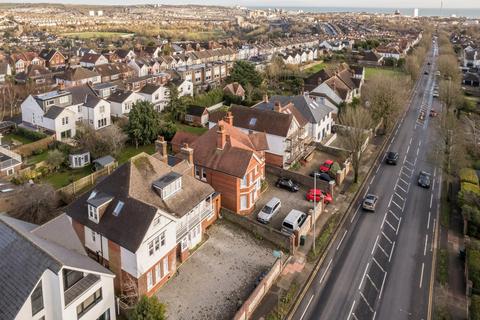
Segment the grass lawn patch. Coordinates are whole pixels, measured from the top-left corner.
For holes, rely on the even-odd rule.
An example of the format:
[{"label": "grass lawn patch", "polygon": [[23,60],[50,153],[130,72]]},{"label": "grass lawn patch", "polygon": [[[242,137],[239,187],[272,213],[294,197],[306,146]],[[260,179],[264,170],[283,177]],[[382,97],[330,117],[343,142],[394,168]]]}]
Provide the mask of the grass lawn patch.
[{"label": "grass lawn patch", "polygon": [[37,155],[33,155],[27,158],[26,163],[28,165],[33,165],[41,162],[46,160],[48,156],[48,151],[45,151]]},{"label": "grass lawn patch", "polygon": [[49,174],[44,178],[44,182],[50,183],[55,189],[61,188],[79,179],[89,175],[92,173],[92,166],[90,165],[83,168],[77,169],[69,169],[65,168],[53,173]]},{"label": "grass lawn patch", "polygon": [[72,33],[63,33],[62,35],[66,37],[73,38],[85,39],[106,38],[118,38],[122,37],[131,36],[133,35],[133,33],[111,32],[74,32]]},{"label": "grass lawn patch", "polygon": [[445,249],[438,249],[438,257],[437,274],[437,278],[439,282],[442,286],[446,285],[448,281],[448,251]]},{"label": "grass lawn patch", "polygon": [[303,72],[308,76],[317,72],[325,68],[326,66],[326,64],[322,62],[319,62],[319,63],[311,67],[304,69]]},{"label": "grass lawn patch", "polygon": [[330,216],[318,237],[315,240],[316,247],[316,251],[314,252],[312,247],[307,257],[309,261],[313,261],[320,256],[321,256],[327,247],[340,220],[340,215],[337,214]]},{"label": "grass lawn patch", "polygon": [[201,135],[207,131],[208,131],[208,128],[204,127],[195,127],[179,123],[176,123],[176,124],[178,131],[182,131],[197,135]]},{"label": "grass lawn patch", "polygon": [[282,293],[277,305],[272,312],[269,313],[266,318],[268,320],[277,320],[284,319],[288,313],[296,295],[299,289],[299,285],[297,283],[293,282],[290,286],[288,290]]},{"label": "grass lawn patch", "polygon": [[134,146],[130,145],[126,145],[122,152],[118,155],[117,160],[119,164],[120,165],[126,162],[131,158],[143,152],[148,153],[146,154],[151,154],[155,153],[155,145],[153,144],[149,144],[151,145],[140,146],[137,148]]},{"label": "grass lawn patch", "polygon": [[28,144],[34,142],[35,140],[30,139],[24,136],[13,133],[11,133],[6,135],[2,138],[2,142],[9,143],[7,144],[12,143],[13,140],[17,141],[23,144]]},{"label": "grass lawn patch", "polygon": [[406,76],[403,72],[398,69],[375,68],[373,68],[375,67],[366,67],[365,70],[365,79],[367,80],[374,76],[378,74],[382,74],[386,75],[390,77],[402,77]]}]

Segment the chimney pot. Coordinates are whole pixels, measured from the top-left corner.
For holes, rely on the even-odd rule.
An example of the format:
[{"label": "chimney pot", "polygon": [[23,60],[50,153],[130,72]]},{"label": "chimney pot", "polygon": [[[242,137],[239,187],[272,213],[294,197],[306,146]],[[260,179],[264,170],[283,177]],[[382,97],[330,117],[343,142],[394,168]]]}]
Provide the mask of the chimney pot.
[{"label": "chimney pot", "polygon": [[187,160],[190,165],[193,165],[193,149],[189,147],[188,143],[184,143],[182,148],[181,149],[181,155],[183,159]]},{"label": "chimney pot", "polygon": [[274,106],[274,111],[278,112],[282,112],[281,111],[282,108],[280,103],[279,101],[275,101]]},{"label": "chimney pot", "polygon": [[226,143],[226,131],[223,124],[219,124],[218,126],[217,135],[217,148],[221,150],[223,150],[224,147]]},{"label": "chimney pot", "polygon": [[161,157],[161,161],[167,164],[168,160],[167,143],[164,138],[163,136],[158,136],[157,140],[155,142],[155,147],[156,151]]},{"label": "chimney pot", "polygon": [[229,111],[225,117],[224,121],[230,125],[234,126],[233,125],[233,116],[232,112]]}]

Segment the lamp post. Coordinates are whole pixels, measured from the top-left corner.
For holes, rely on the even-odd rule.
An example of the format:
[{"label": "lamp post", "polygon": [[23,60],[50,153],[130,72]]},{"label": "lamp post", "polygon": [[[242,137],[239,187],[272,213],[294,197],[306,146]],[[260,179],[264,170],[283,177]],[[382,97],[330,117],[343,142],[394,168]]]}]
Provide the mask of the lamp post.
[{"label": "lamp post", "polygon": [[315,255],[316,253],[316,188],[317,190],[316,185],[317,175],[320,175],[316,172],[314,172],[314,184],[313,203],[314,203],[313,208],[313,251]]}]

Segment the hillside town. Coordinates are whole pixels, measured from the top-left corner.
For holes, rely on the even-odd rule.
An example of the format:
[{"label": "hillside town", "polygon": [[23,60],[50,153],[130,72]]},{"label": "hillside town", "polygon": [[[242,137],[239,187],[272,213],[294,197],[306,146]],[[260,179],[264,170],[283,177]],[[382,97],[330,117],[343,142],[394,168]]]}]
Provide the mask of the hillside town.
[{"label": "hillside town", "polygon": [[198,5],[124,5],[0,4],[0,235],[0,319],[342,319],[405,319],[397,310],[405,310],[422,319],[480,319],[480,185],[480,43],[478,21],[460,18],[404,16],[397,10],[387,14],[359,13],[327,13]]}]

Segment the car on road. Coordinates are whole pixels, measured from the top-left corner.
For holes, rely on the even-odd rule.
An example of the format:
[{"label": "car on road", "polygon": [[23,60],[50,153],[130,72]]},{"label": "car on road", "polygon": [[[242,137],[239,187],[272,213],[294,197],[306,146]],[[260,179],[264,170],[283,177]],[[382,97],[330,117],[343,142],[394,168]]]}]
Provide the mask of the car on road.
[{"label": "car on road", "polygon": [[12,188],[8,188],[0,190],[0,193],[7,193],[12,192],[15,190]]},{"label": "car on road", "polygon": [[418,185],[424,188],[430,188],[431,184],[431,174],[422,170],[423,171],[420,171],[418,178]]},{"label": "car on road", "polygon": [[285,189],[291,192],[295,192],[299,191],[300,188],[298,184],[294,181],[290,179],[281,177],[281,178],[278,179],[276,183],[276,187],[279,188]]},{"label": "car on road", "polygon": [[432,93],[433,97],[439,97],[439,92],[437,91],[433,91],[433,95]]},{"label": "car on road", "polygon": [[326,160],[320,167],[320,171],[323,172],[328,172],[331,168],[332,164],[333,166],[334,161],[329,159],[330,160]]},{"label": "car on road", "polygon": [[438,112],[432,109],[430,112],[429,116],[432,117],[437,117],[438,116]]},{"label": "car on road", "polygon": [[324,181],[329,182],[336,179],[331,177],[328,173],[324,172],[314,171],[310,173],[310,177],[317,178]]},{"label": "car on road", "polygon": [[424,75],[429,75],[429,72],[428,71],[424,71]]},{"label": "car on road", "polygon": [[294,233],[294,231],[299,230],[305,221],[307,217],[306,213],[300,211],[295,209],[292,209],[285,218],[282,224],[281,231],[283,234],[290,235]]},{"label": "car on road", "polygon": [[386,158],[386,162],[387,164],[396,165],[399,157],[399,154],[397,152],[389,151],[387,154]]},{"label": "car on road", "polygon": [[257,216],[257,220],[262,223],[267,224],[271,221],[272,217],[276,215],[279,211],[281,207],[281,202],[279,198],[273,197],[260,211]]},{"label": "car on road", "polygon": [[311,202],[315,201],[314,200],[314,198],[316,202],[320,202],[321,199],[323,199],[323,203],[325,204],[329,204],[333,202],[333,198],[330,193],[328,193],[319,189],[311,189],[307,192],[306,197],[306,199]]},{"label": "car on road", "polygon": [[377,196],[373,194],[367,194],[363,201],[362,206],[362,207],[364,210],[373,211],[374,213],[378,200],[378,196]]}]

